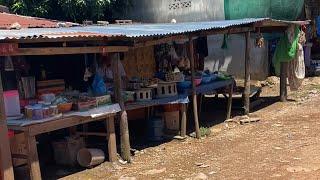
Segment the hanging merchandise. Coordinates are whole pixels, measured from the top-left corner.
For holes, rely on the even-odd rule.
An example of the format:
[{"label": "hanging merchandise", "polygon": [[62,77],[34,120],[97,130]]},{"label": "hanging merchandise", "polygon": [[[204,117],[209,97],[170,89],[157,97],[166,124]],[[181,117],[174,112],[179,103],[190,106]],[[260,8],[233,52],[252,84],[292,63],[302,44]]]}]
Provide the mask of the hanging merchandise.
[{"label": "hanging merchandise", "polygon": [[305,69],[304,52],[303,45],[306,41],[305,36],[305,34],[302,30],[299,34],[299,41],[298,46],[297,55],[290,63],[289,61],[288,70],[289,68],[288,74],[289,84],[291,91],[295,91],[299,89],[299,87],[301,87],[303,80],[305,77]]},{"label": "hanging merchandise", "polygon": [[182,57],[179,62],[178,65],[178,66],[181,70],[185,71],[190,69],[191,65],[190,65],[191,63],[188,57],[187,52],[187,46],[184,46],[182,52]]},{"label": "hanging merchandise", "polygon": [[41,72],[41,80],[46,80],[47,78],[46,71],[43,64],[41,65],[40,66],[41,71],[40,69]]},{"label": "hanging merchandise", "polygon": [[106,85],[103,80],[103,79],[100,75],[96,74],[93,81],[92,85],[92,89],[93,95],[98,96],[105,95],[107,92]]},{"label": "hanging merchandise", "polygon": [[297,53],[299,38],[299,33],[300,31],[298,27],[296,26],[290,26],[287,31],[287,35],[284,36],[280,38],[280,40],[277,45],[273,59],[273,63],[275,68],[276,75],[280,75],[280,67],[282,62],[289,62],[291,61],[296,57]]},{"label": "hanging merchandise", "polygon": [[316,32],[317,36],[320,36],[320,17],[319,15],[316,19],[316,28],[317,34]]},{"label": "hanging merchandise", "polygon": [[84,75],[83,81],[84,80],[86,82],[88,82],[90,77],[93,75],[92,72],[91,73],[89,68],[86,68]]},{"label": "hanging merchandise", "polygon": [[229,35],[225,34],[223,39],[223,43],[222,44],[221,49],[228,49],[228,45],[227,40],[228,40],[228,36]]},{"label": "hanging merchandise", "polygon": [[174,47],[175,46],[171,46],[169,54],[170,54],[172,59],[178,59],[179,58]]},{"label": "hanging merchandise", "polygon": [[260,48],[264,47],[265,44],[263,35],[261,34],[260,29],[259,27],[258,32],[258,34],[256,38],[256,47]]},{"label": "hanging merchandise", "polygon": [[10,56],[6,56],[5,59],[5,71],[14,71],[14,66],[13,65],[12,58]]},{"label": "hanging merchandise", "polygon": [[36,96],[35,83],[35,77],[29,76],[31,77],[22,77],[21,80],[22,85],[24,94],[24,98],[27,99],[34,98]]}]

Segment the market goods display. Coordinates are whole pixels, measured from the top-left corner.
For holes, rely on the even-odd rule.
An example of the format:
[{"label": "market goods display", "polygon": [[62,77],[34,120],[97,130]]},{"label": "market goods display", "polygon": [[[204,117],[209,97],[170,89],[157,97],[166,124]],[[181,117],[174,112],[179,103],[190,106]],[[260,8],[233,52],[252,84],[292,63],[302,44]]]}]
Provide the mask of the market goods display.
[{"label": "market goods display", "polygon": [[152,89],[150,88],[142,88],[144,89],[137,90],[135,91],[136,95],[136,101],[148,101],[152,100]]},{"label": "market goods display", "polygon": [[178,94],[177,90],[177,86],[175,82],[160,82],[157,87],[156,92],[156,97],[159,98],[163,98],[175,96]]}]

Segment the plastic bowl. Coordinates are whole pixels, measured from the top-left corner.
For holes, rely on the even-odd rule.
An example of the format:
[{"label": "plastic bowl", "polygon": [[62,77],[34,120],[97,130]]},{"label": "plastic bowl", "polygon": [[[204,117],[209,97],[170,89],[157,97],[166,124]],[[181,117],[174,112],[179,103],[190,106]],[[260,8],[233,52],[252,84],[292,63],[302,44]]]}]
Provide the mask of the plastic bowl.
[{"label": "plastic bowl", "polygon": [[60,113],[66,113],[70,111],[71,111],[73,103],[63,103],[65,104],[60,104],[57,106]]}]

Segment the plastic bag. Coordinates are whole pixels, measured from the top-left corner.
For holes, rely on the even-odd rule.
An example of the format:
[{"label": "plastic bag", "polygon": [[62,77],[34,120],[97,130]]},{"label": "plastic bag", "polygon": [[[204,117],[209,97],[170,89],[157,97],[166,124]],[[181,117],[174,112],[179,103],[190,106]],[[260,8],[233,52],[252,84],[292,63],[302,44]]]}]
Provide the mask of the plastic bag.
[{"label": "plastic bag", "polygon": [[92,86],[92,92],[95,96],[99,96],[104,95],[107,93],[106,83],[105,85],[103,78],[100,75],[96,74],[93,81]]}]

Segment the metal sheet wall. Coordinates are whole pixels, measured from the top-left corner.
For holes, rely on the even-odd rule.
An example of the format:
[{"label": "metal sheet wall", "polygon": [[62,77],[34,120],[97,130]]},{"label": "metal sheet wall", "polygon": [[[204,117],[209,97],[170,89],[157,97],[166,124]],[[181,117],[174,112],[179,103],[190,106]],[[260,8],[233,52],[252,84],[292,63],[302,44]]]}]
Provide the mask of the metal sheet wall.
[{"label": "metal sheet wall", "polygon": [[[209,54],[205,61],[205,68],[214,71],[220,71],[227,72],[233,75],[237,78],[244,78],[245,60],[245,37],[242,35],[230,35],[227,41],[228,47],[227,49],[222,49],[221,47],[224,38],[223,35],[213,35],[208,37],[208,50]],[[265,80],[269,74],[268,45],[266,40],[264,48],[257,48],[255,45],[255,35],[252,35],[251,40],[251,53],[250,55],[252,59],[251,64],[251,71],[252,79],[257,80]]]},{"label": "metal sheet wall", "polygon": [[176,19],[177,22],[196,21],[223,20],[225,19],[224,12],[224,0],[134,0],[133,6],[129,12],[129,18],[140,22],[151,23],[164,23],[171,22],[172,19]]},{"label": "metal sheet wall", "polygon": [[289,20],[296,20],[301,14],[304,4],[304,0],[225,0],[224,9],[225,7],[225,13],[226,19],[234,19],[245,18],[252,17],[250,18],[263,17],[268,17],[276,19]]}]

